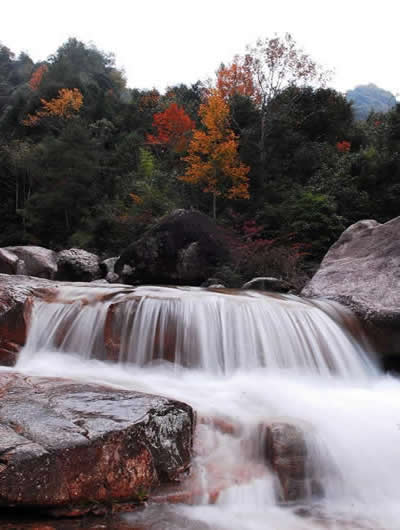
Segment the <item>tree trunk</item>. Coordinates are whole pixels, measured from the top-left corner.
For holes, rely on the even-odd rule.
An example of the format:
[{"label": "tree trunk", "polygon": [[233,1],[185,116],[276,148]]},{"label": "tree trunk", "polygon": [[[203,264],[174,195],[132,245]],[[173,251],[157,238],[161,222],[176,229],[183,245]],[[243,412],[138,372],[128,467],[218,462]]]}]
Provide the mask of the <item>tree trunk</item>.
[{"label": "tree trunk", "polygon": [[262,111],[261,118],[261,122],[260,141],[259,145],[260,157],[260,161],[262,168],[263,169],[264,169],[266,161],[265,139],[265,134],[266,116],[265,111]]},{"label": "tree trunk", "polygon": [[216,219],[216,194],[214,191],[213,196],[213,217],[215,221]]}]

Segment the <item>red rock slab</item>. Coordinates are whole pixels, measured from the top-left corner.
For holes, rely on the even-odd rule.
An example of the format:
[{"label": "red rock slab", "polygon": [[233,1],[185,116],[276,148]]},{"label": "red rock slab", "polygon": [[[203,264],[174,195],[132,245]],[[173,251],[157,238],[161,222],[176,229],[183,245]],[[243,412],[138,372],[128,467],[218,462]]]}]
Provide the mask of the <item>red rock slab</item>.
[{"label": "red rock slab", "polygon": [[188,405],[161,397],[121,390],[93,384],[81,384],[66,380],[23,376],[15,372],[0,374],[0,507],[31,509],[57,515],[77,515],[110,509],[115,504],[131,503],[127,509],[146,500],[158,484],[180,479],[182,472],[190,466],[193,429],[193,412]]}]

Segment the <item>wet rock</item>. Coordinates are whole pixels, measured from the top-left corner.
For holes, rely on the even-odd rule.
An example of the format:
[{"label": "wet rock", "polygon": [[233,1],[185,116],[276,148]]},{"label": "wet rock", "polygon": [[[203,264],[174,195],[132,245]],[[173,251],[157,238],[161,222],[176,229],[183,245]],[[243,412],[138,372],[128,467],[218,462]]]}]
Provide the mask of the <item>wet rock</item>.
[{"label": "wet rock", "polygon": [[34,276],[42,278],[54,279],[57,271],[56,253],[54,251],[38,246],[12,246],[1,250],[10,252],[18,257],[19,262],[12,273],[15,274],[25,274],[29,276]]},{"label": "wet rock", "polygon": [[303,290],[302,295],[309,297],[327,297],[348,305],[363,321],[379,349],[387,353],[400,351],[400,216],[382,225],[374,220],[365,220],[357,222],[345,230],[338,240],[329,250],[315,275]]},{"label": "wet rock", "polygon": [[242,287],[242,289],[248,289],[269,291],[285,293],[289,291],[291,287],[289,283],[285,280],[279,279],[272,277],[257,277],[245,283]]},{"label": "wet rock", "polygon": [[151,496],[153,489],[160,484],[179,479],[190,464],[193,428],[193,412],[188,405],[160,397],[135,392],[118,390],[98,385],[77,383],[66,380],[23,376],[17,373],[0,373],[0,507],[36,510],[55,515],[81,515],[89,512],[104,513],[116,502],[123,509],[129,509]]},{"label": "wet rock", "polygon": [[73,248],[68,250],[64,250],[58,253],[57,258],[58,271],[56,277],[57,280],[68,281],[88,282],[102,278],[103,275],[100,266],[100,261],[98,256],[82,249]]},{"label": "wet rock", "polygon": [[199,285],[211,276],[219,262],[228,258],[229,250],[222,229],[216,225],[212,219],[202,213],[192,210],[177,210],[163,218],[146,232],[141,239],[133,243],[124,251],[116,264],[115,272],[121,276],[125,265],[132,267],[131,275],[124,274],[124,279],[127,283]]},{"label": "wet rock", "polygon": [[43,289],[51,291],[56,285],[49,280],[24,276],[0,274],[0,365],[14,365],[16,360],[19,349],[25,344],[30,307],[28,301],[31,296],[39,289]]},{"label": "wet rock", "polygon": [[278,422],[267,426],[265,433],[265,455],[267,461],[279,479],[279,491],[278,496],[282,502],[291,502],[303,500],[313,495],[322,495],[322,489],[315,475],[315,470],[309,458],[307,445],[304,433],[302,429],[296,425],[283,422]]},{"label": "wet rock", "polygon": [[[126,521],[118,514],[114,515],[98,516],[91,515],[80,518],[52,518],[41,516],[36,517],[32,514],[8,514],[4,514],[0,519],[0,526],[1,530],[133,530],[132,525]],[[153,528],[144,526],[140,528],[136,527],[136,530],[154,530]]]}]

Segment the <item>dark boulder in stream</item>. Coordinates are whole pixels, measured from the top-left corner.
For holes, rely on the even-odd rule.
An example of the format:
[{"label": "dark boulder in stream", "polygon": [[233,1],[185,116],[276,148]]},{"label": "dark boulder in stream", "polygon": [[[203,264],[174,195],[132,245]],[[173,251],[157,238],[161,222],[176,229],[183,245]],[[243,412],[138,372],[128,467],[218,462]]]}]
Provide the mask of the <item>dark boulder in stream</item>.
[{"label": "dark boulder in stream", "polygon": [[[137,241],[133,243],[124,250],[114,269],[116,273],[124,276],[126,283],[133,283],[183,285],[199,285],[212,275],[217,265],[228,258],[229,252],[229,246],[223,230],[209,216],[194,210],[185,210],[181,209],[165,216],[155,224]],[[126,271],[130,267],[130,275],[123,274],[124,266]]]},{"label": "dark boulder in stream", "polygon": [[54,515],[81,515],[89,512],[104,513],[113,505],[113,510],[130,510],[151,496],[153,489],[160,484],[178,480],[190,464],[193,430],[193,411],[188,405],[165,398],[132,391],[124,391],[98,385],[51,378],[28,377],[12,372],[0,373],[0,507],[6,508],[36,510]]}]

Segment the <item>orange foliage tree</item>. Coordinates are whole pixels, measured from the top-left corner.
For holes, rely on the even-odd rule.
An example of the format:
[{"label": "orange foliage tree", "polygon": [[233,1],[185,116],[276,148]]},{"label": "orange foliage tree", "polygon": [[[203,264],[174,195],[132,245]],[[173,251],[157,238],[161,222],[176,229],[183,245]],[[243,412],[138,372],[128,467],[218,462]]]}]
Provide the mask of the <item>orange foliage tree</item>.
[{"label": "orange foliage tree", "polygon": [[44,64],[40,66],[33,72],[29,82],[30,89],[34,91],[38,90],[39,87],[42,81],[44,75],[48,70],[48,66]]},{"label": "orange foliage tree", "polygon": [[250,97],[258,103],[260,102],[259,92],[256,89],[249,63],[249,57],[247,56],[243,57],[235,56],[231,64],[227,66],[222,65],[217,72],[217,76],[216,85],[217,89],[224,99],[228,99],[235,94],[237,94]]},{"label": "orange foliage tree", "polygon": [[153,126],[157,131],[157,135],[148,135],[147,139],[149,143],[167,146],[175,152],[180,153],[186,151],[190,138],[190,132],[194,129],[195,125],[194,121],[187,115],[184,109],[175,103],[171,103],[165,111],[153,115]]},{"label": "orange foliage tree", "polygon": [[250,168],[241,162],[238,153],[238,141],[237,137],[229,126],[229,107],[223,97],[218,91],[213,90],[206,101],[200,106],[199,113],[204,130],[195,130],[188,149],[188,155],[183,158],[187,165],[185,175],[178,177],[183,181],[195,184],[199,183],[204,186],[203,191],[213,194],[213,215],[216,219],[216,197],[221,196],[233,199],[249,199],[248,183],[248,175]]},{"label": "orange foliage tree", "polygon": [[50,118],[52,117],[67,120],[76,115],[79,111],[83,103],[83,94],[76,88],[74,89],[60,89],[57,97],[49,101],[41,98],[42,108],[33,115],[29,114],[27,119],[23,121],[23,124],[27,126],[33,126],[38,125],[43,118]]}]

